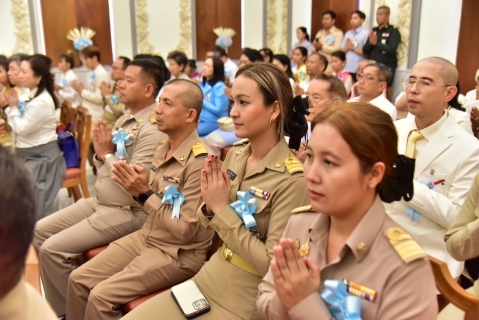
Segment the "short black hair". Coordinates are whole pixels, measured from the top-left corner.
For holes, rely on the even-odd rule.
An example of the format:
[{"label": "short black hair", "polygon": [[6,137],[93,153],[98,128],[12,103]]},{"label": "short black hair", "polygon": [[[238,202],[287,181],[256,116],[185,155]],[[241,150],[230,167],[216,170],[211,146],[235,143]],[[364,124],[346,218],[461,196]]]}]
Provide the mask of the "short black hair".
[{"label": "short black hair", "polygon": [[25,260],[33,237],[34,228],[36,221],[36,196],[34,190],[34,184],[29,170],[24,166],[23,161],[16,156],[8,149],[0,146],[0,176],[2,180],[0,184],[0,226],[0,274],[4,277],[12,277],[11,271],[17,271],[21,273],[24,267]]},{"label": "short black hair", "polygon": [[365,20],[366,18],[365,12],[364,14],[363,12],[359,10],[354,10],[356,11],[353,11],[351,15],[356,14],[361,18],[359,19]]},{"label": "short black hair", "polygon": [[323,12],[322,16],[327,15],[325,14],[329,14],[332,19],[335,20],[336,20],[337,15],[336,14],[335,12],[331,10],[326,10],[328,11]]},{"label": "short black hair", "polygon": [[339,50],[334,52],[330,55],[333,57],[339,58],[342,61],[346,61],[346,55],[343,51]]},{"label": "short black hair", "polygon": [[152,58],[140,58],[134,60],[129,63],[129,66],[137,66],[141,68],[141,74],[145,75],[154,87],[154,97],[158,96],[159,90],[164,86],[164,80],[160,64]]},{"label": "short black hair", "polygon": [[171,59],[175,61],[179,66],[182,65],[183,65],[182,72],[184,72],[184,70],[188,62],[188,59],[185,53],[181,51],[176,50],[171,52],[170,52],[167,57],[167,60]]},{"label": "short black hair", "polygon": [[259,51],[254,49],[249,48],[245,48],[242,52],[250,61],[251,62],[259,61],[263,61],[263,57]]},{"label": "short black hair", "polygon": [[196,60],[190,59],[188,61],[188,66],[192,69],[196,70],[197,69]]},{"label": "short black hair", "polygon": [[271,49],[267,48],[263,48],[259,50],[261,54],[261,51],[264,51],[265,55],[269,57],[270,59],[270,63],[272,63],[274,54],[273,53]]},{"label": "short black hair", "polygon": [[67,53],[60,55],[60,60],[66,60],[64,61],[70,64],[70,68],[73,69],[75,66],[74,58],[72,53],[69,49],[67,52]]},{"label": "short black hair", "polygon": [[228,57],[227,53],[226,52],[223,48],[219,48],[215,50],[212,50],[219,54],[219,57]]},{"label": "short black hair", "polygon": [[123,70],[125,70],[128,66],[131,61],[132,60],[127,57],[123,56],[119,56],[118,59],[122,59],[123,63]]}]

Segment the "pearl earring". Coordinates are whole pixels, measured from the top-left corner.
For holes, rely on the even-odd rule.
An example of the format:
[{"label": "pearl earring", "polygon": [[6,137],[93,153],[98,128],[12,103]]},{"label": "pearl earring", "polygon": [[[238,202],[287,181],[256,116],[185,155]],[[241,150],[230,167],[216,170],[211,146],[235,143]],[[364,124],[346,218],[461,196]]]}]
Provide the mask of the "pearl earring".
[{"label": "pearl earring", "polygon": [[273,120],[271,116],[269,123],[271,124]]}]

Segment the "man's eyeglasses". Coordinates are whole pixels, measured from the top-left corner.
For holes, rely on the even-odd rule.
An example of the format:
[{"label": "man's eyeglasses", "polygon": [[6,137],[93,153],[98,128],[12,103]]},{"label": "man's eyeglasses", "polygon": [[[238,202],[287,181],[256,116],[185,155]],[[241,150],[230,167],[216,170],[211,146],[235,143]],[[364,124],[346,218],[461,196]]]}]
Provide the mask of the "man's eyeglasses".
[{"label": "man's eyeglasses", "polygon": [[433,86],[442,87],[450,87],[454,85],[441,85],[433,84],[430,80],[426,79],[406,78],[401,80],[403,89],[405,90],[409,90],[415,85],[416,85],[417,90],[427,90],[431,87]]},{"label": "man's eyeglasses", "polygon": [[[357,80],[358,82],[364,79],[364,80],[368,82],[372,82],[376,80],[376,79],[370,76],[365,76],[362,74],[358,74],[357,76]],[[386,80],[377,79],[379,82],[384,81]]]}]

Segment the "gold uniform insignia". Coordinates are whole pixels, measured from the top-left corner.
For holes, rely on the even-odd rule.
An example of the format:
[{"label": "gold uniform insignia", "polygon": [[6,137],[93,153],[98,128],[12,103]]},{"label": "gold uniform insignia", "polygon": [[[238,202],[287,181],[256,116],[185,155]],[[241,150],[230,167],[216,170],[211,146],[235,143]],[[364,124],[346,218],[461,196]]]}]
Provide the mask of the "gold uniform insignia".
[{"label": "gold uniform insignia", "polygon": [[156,115],[154,112],[150,114],[149,119],[152,124],[155,124],[156,122]]},{"label": "gold uniform insignia", "polygon": [[411,236],[402,229],[398,227],[390,227],[387,232],[387,236],[390,242],[402,260],[407,264],[422,257],[428,257],[425,251],[413,240]]},{"label": "gold uniform insignia", "polygon": [[311,205],[306,205],[308,206],[304,206],[293,209],[291,213],[294,214],[301,213],[305,212],[312,211],[312,209]]},{"label": "gold uniform insignia", "polygon": [[298,237],[295,241],[295,244],[299,251],[299,253],[301,257],[305,257],[309,255],[309,239],[308,242],[302,245],[300,245],[300,240]]},{"label": "gold uniform insignia", "polygon": [[285,165],[287,169],[290,174],[293,174],[297,172],[303,172],[303,167],[301,163],[294,157],[290,156],[285,159]]},{"label": "gold uniform insignia", "polygon": [[197,158],[201,156],[206,156],[208,155],[208,151],[206,149],[203,145],[202,143],[198,142],[192,146],[192,150],[194,154],[195,158]]},{"label": "gold uniform insignia", "polygon": [[166,139],[160,142],[159,141],[159,145],[163,145],[166,141]]},{"label": "gold uniform insignia", "polygon": [[249,143],[249,139],[245,139],[238,141],[234,143],[233,142],[233,146],[237,146],[244,145],[248,143]]}]

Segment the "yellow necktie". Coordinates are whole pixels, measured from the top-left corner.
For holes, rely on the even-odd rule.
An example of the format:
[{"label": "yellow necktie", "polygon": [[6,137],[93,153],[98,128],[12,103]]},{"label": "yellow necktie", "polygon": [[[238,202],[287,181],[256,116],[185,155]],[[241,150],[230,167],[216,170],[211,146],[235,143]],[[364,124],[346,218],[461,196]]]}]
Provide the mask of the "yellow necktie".
[{"label": "yellow necktie", "polygon": [[417,130],[412,130],[409,135],[406,150],[406,156],[410,158],[415,158],[415,154],[417,141],[425,137]]}]

